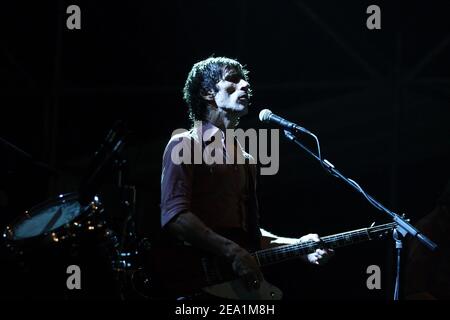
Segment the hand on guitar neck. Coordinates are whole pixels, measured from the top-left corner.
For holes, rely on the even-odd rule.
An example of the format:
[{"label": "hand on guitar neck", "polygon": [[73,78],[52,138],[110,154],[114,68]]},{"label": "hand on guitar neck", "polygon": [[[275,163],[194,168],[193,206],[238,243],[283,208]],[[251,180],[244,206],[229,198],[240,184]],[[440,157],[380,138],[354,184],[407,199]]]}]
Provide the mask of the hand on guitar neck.
[{"label": "hand on guitar neck", "polygon": [[334,250],[330,248],[319,238],[318,234],[308,234],[299,238],[294,238],[280,237],[273,234],[261,228],[261,232],[263,236],[262,244],[264,248],[276,247],[301,243],[314,242],[320,243],[321,247],[317,249],[313,252],[305,255],[301,257],[303,261],[313,264],[318,265],[322,265],[328,262],[331,257],[334,256]]},{"label": "hand on guitar neck", "polygon": [[334,254],[334,250],[326,247],[325,243],[321,240],[317,234],[309,234],[300,238],[299,243],[303,243],[311,241],[320,243],[324,246],[321,248],[316,249],[315,252],[308,254],[304,256],[303,257],[304,260],[310,263],[318,265],[322,265],[328,262],[328,261]]}]

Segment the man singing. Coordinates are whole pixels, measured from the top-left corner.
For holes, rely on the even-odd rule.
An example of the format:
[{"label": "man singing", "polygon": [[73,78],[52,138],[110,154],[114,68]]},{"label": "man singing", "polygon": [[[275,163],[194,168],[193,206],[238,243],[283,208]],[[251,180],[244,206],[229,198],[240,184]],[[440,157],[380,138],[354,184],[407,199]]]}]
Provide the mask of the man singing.
[{"label": "man singing", "polygon": [[[238,61],[223,57],[212,57],[195,64],[188,75],[183,92],[185,101],[189,109],[189,116],[193,123],[191,130],[172,136],[164,152],[161,185],[161,224],[164,231],[172,238],[227,261],[236,275],[242,279],[249,289],[258,288],[263,278],[257,262],[249,252],[270,246],[276,246],[307,241],[320,241],[317,234],[309,234],[297,239],[276,236],[259,227],[258,204],[256,194],[256,165],[252,156],[245,152],[237,140],[226,141],[225,130],[236,128],[241,117],[247,114],[251,93],[248,77],[248,72]],[[179,162],[175,157],[180,155],[178,151],[181,144],[183,152],[200,150],[200,155],[211,143],[215,143],[214,159],[225,159],[216,163],[207,160],[197,164],[192,161]],[[302,258],[310,263],[319,265],[325,263],[333,253],[331,249],[318,249]],[[228,236],[224,230],[237,230],[247,235],[249,240],[243,244],[239,244]],[[241,157],[246,160],[244,164],[234,161],[226,161],[230,157]],[[183,159],[195,157],[183,153]]]}]

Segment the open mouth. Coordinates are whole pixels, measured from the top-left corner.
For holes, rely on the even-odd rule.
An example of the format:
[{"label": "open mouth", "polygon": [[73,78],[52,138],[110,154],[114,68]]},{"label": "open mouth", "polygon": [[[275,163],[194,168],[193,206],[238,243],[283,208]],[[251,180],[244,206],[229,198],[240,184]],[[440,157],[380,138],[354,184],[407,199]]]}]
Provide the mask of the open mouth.
[{"label": "open mouth", "polygon": [[244,96],[239,97],[238,100],[240,103],[247,104],[249,103],[249,99],[248,97],[244,95]]}]

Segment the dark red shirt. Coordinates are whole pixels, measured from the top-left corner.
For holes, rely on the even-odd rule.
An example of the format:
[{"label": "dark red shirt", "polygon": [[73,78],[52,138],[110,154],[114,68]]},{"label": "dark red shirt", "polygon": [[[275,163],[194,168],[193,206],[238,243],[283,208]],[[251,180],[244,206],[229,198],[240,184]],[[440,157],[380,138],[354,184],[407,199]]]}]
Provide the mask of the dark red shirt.
[{"label": "dark red shirt", "polygon": [[[258,222],[259,218],[256,194],[256,166],[252,157],[245,152],[237,140],[233,145],[237,157],[244,157],[250,163],[244,164],[227,164],[225,159],[229,159],[229,154],[226,150],[225,133],[210,123],[202,122],[189,131],[173,135],[166,147],[163,157],[163,164],[161,182],[161,222],[162,228],[177,215],[184,212],[189,211],[196,215],[208,226],[214,230],[226,228],[236,228],[253,232],[259,232]],[[216,143],[213,153],[204,152],[206,148],[210,147],[212,142]],[[197,152],[197,161],[201,158],[202,164],[193,164],[194,152]],[[217,159],[223,159],[222,163],[214,163],[211,154]],[[180,156],[188,160],[180,163]]]}]

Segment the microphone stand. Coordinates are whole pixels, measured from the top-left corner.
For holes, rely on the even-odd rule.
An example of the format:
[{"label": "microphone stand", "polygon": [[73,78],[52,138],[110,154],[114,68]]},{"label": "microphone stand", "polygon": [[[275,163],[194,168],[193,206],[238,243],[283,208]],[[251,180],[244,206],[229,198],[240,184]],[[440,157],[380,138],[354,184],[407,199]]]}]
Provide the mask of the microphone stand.
[{"label": "microphone stand", "polygon": [[355,190],[360,193],[375,207],[379,210],[384,212],[390,216],[396,224],[393,233],[394,240],[395,240],[397,256],[396,276],[394,296],[394,300],[399,300],[401,268],[401,257],[403,245],[402,240],[408,233],[413,237],[417,238],[420,242],[433,251],[437,249],[437,245],[408,222],[405,218],[390,210],[385,207],[362,189],[355,181],[346,177],[338,171],[332,163],[325,159],[323,159],[320,153],[320,145],[318,139],[314,134],[303,128],[301,131],[310,135],[316,140],[319,156],[317,155],[301,143],[295,135],[290,130],[284,130],[285,137],[299,146],[314,158],[319,161],[323,168],[330,174],[335,177],[340,179],[349,185]]}]

